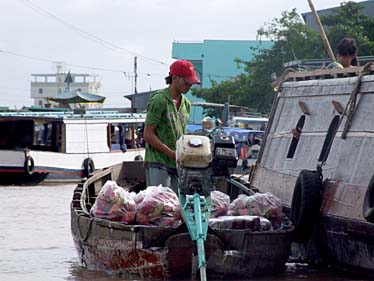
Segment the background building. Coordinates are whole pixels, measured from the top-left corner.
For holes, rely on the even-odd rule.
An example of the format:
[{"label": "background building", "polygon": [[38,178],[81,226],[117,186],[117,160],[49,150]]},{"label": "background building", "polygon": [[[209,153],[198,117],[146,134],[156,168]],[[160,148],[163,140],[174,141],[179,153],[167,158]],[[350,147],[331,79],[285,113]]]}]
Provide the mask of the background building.
[{"label": "background building", "polygon": [[[269,48],[274,44],[269,41],[243,40],[205,40],[201,42],[184,42],[174,41],[172,47],[172,57],[175,59],[185,59],[192,62],[201,81],[201,85],[197,87],[208,88],[212,86],[212,81],[221,82],[225,80],[232,79],[244,72],[243,66],[235,62],[237,58],[243,61],[251,61],[256,51],[251,48]],[[199,123],[203,117],[203,108],[201,107],[193,106],[191,110],[190,121],[195,123]],[[195,97],[188,93],[187,96],[192,102],[203,102],[204,100]]]},{"label": "background building", "polygon": [[[358,2],[356,3],[363,7],[361,11],[361,13],[373,19],[374,15],[374,0],[368,0],[370,1],[366,1]],[[304,20],[305,24],[312,28],[318,32],[318,28],[313,16],[314,15],[310,12],[306,13],[303,13],[302,16]],[[326,9],[319,10],[317,11],[319,16],[320,17],[321,17],[333,14],[336,10],[340,8],[340,6],[336,7],[334,7]]]},{"label": "background building", "polygon": [[[83,93],[98,94],[100,86],[100,82],[96,81],[97,76],[86,74],[68,73],[60,71],[59,72],[60,68],[58,68],[56,73],[52,74],[31,74],[32,78],[31,87],[31,98],[34,99],[34,106],[43,107],[51,107],[55,106],[46,98],[58,98],[63,95],[64,92],[72,92],[79,91]],[[65,83],[68,77],[69,83]],[[67,75],[70,74],[70,77]]]}]

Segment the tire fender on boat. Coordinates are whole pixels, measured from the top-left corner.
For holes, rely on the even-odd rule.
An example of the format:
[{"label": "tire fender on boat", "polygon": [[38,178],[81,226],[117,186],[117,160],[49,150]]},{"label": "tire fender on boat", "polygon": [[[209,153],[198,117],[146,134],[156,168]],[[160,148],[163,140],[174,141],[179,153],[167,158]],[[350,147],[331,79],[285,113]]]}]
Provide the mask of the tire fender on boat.
[{"label": "tire fender on boat", "polygon": [[365,195],[363,207],[363,214],[365,219],[369,222],[374,223],[374,175],[373,175],[370,181]]},{"label": "tire fender on boat", "polygon": [[31,156],[27,156],[25,157],[24,166],[24,170],[25,174],[31,176],[33,174],[34,170],[34,161],[32,157]]},{"label": "tire fender on boat", "polygon": [[85,178],[86,177],[95,170],[95,166],[93,160],[91,158],[88,158],[84,159],[82,166],[82,174]]},{"label": "tire fender on boat", "polygon": [[302,170],[299,174],[297,178],[293,194],[291,207],[290,218],[295,227],[293,240],[297,242],[307,242],[310,238],[314,228],[319,219],[322,193],[322,176],[320,172],[307,170]]},{"label": "tire fender on boat", "polygon": [[135,156],[134,160],[137,161],[143,161],[143,157],[140,155],[136,155],[138,156]]}]

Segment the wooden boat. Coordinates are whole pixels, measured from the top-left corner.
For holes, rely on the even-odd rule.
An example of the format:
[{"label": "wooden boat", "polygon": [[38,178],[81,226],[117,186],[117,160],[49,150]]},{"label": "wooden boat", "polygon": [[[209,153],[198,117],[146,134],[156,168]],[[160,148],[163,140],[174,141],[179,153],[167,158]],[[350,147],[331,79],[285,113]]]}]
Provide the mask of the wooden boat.
[{"label": "wooden boat", "polygon": [[[140,131],[145,119],[145,114],[120,113],[113,111],[90,111],[78,113],[70,112],[31,112],[0,112],[0,169],[1,179],[11,181],[13,184],[15,180],[30,181],[47,178],[74,179],[79,179],[86,176],[95,169],[101,169],[125,161],[132,161],[137,157],[144,157],[144,148],[134,142],[130,143],[126,140],[125,135],[134,132],[133,136]],[[127,141],[127,149],[124,148]]]},{"label": "wooden boat", "polygon": [[281,199],[295,225],[295,241],[303,243],[298,245],[302,247],[306,246],[308,259],[317,258],[332,264],[354,270],[374,272],[374,179],[373,175],[374,167],[374,144],[374,117],[373,113],[374,97],[374,86],[373,63],[362,67],[354,67],[342,69],[328,69],[306,72],[291,72],[280,85],[279,91],[274,103],[268,126],[255,170],[251,176],[250,185],[264,192],[270,191]]},{"label": "wooden boat", "polygon": [[[172,227],[129,225],[96,218],[90,215],[90,210],[100,189],[107,180],[114,180],[121,186],[137,191],[144,188],[144,174],[141,161],[134,161],[112,166],[101,171],[96,171],[80,183],[75,190],[71,204],[71,229],[75,246],[82,264],[91,269],[105,270],[113,274],[120,275],[126,278],[154,279],[175,278],[189,278],[196,268],[196,250],[192,242],[185,224],[178,227]],[[283,229],[272,231],[254,232],[250,230],[242,229],[209,230],[205,244],[205,251],[207,263],[207,277],[212,278],[220,278],[227,279],[236,276],[248,278],[254,275],[276,273],[284,270],[285,264],[289,254],[292,226],[286,224]],[[238,189],[232,188],[230,194],[238,193]]]}]

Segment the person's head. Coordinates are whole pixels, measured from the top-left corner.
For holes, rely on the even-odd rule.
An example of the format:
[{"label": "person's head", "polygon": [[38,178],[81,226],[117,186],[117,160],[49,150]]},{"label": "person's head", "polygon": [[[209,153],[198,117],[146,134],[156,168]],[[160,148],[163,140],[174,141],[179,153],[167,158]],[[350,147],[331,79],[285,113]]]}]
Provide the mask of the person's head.
[{"label": "person's head", "polygon": [[337,48],[337,58],[339,63],[343,65],[343,67],[349,67],[353,65],[358,65],[357,57],[358,49],[357,44],[355,40],[351,38],[344,38],[338,43]]},{"label": "person's head", "polygon": [[167,84],[174,85],[172,86],[176,87],[179,92],[183,93],[187,93],[192,85],[195,84],[200,84],[200,80],[198,78],[196,74],[193,66],[192,63],[186,60],[177,60],[170,65],[169,75],[165,79]]},{"label": "person's head", "polygon": [[214,128],[215,126],[215,125],[211,117],[207,116],[208,117],[204,117],[201,122],[202,126],[202,128],[206,130],[210,130]]}]

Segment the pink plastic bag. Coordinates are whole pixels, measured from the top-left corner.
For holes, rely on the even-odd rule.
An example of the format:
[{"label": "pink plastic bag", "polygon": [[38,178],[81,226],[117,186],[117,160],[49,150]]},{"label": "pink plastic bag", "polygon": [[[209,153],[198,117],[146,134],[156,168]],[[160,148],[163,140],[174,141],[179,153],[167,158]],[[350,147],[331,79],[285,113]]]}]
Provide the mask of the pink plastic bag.
[{"label": "pink plastic bag", "polygon": [[113,221],[120,222],[127,224],[133,224],[135,219],[136,207],[133,195],[126,191],[121,187],[117,185],[116,181],[107,181],[101,189],[91,210],[91,214],[96,217]]},{"label": "pink plastic bag", "polygon": [[136,203],[136,223],[143,225],[172,226],[179,225],[181,216],[179,202],[178,198],[175,192],[171,188],[160,186],[150,186],[146,189],[136,194],[134,199]]},{"label": "pink plastic bag", "polygon": [[266,193],[257,193],[251,196],[241,194],[230,204],[229,209],[229,214],[234,215],[254,215],[261,216],[266,218],[281,217],[282,215],[282,205],[280,199],[268,192]]},{"label": "pink plastic bag", "polygon": [[230,197],[226,194],[222,192],[218,191],[211,191],[210,196],[211,194],[211,203],[212,201],[211,207],[211,211],[210,218],[216,218],[220,216],[224,216],[227,215],[228,210],[230,203]]}]

